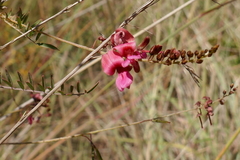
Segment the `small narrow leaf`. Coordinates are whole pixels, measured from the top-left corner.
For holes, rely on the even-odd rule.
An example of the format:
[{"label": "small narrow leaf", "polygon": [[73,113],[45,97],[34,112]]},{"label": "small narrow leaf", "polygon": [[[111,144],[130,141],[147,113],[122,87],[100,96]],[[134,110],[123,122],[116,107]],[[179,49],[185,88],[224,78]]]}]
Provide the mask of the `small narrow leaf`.
[{"label": "small narrow leaf", "polygon": [[17,13],[17,16],[21,17],[23,15],[22,12],[22,11],[20,7]]},{"label": "small narrow leaf", "polygon": [[90,90],[86,91],[86,93],[89,93],[95,89],[99,83],[98,81]]},{"label": "small narrow leaf", "polygon": [[21,30],[22,26],[22,22],[20,18],[18,16],[17,19],[18,26]]},{"label": "small narrow leaf", "polygon": [[26,28],[25,31],[26,32],[29,30],[31,25],[29,24],[31,23],[28,23]]},{"label": "small narrow leaf", "polygon": [[61,91],[64,92],[64,84],[62,84],[61,87]]},{"label": "small narrow leaf", "polygon": [[23,82],[18,80],[17,83],[19,84],[20,88],[24,90],[24,87]]},{"label": "small narrow leaf", "polygon": [[42,20],[38,20],[33,24],[31,26],[32,28],[38,25],[41,21]]},{"label": "small narrow leaf", "polygon": [[51,87],[53,90],[54,86],[53,75],[51,75]]},{"label": "small narrow leaf", "polygon": [[5,15],[6,19],[8,19],[8,15],[9,16],[6,12]]},{"label": "small narrow leaf", "polygon": [[70,88],[70,93],[72,93],[74,88],[75,87],[71,85]]},{"label": "small narrow leaf", "polygon": [[9,83],[9,81],[5,79],[2,79],[8,86],[12,87],[11,83]]},{"label": "small narrow leaf", "polygon": [[152,122],[159,123],[171,123],[168,121],[166,121],[161,118],[162,117],[158,117],[153,119],[152,118]]},{"label": "small narrow leaf", "polygon": [[2,73],[0,71],[0,84],[2,84]]},{"label": "small narrow leaf", "polygon": [[38,44],[40,46],[47,48],[53,49],[54,50],[60,50],[58,48],[51,44],[45,43],[35,43]]},{"label": "small narrow leaf", "polygon": [[31,74],[28,72],[29,83],[30,82],[33,86],[33,82]]},{"label": "small narrow leaf", "polygon": [[[103,160],[103,159],[99,151],[95,145],[91,142],[93,150],[92,148],[92,152],[95,152],[93,151],[95,150],[97,157],[97,159],[102,160]],[[93,153],[93,154],[94,154],[95,153]]]},{"label": "small narrow leaf", "polygon": [[35,41],[37,41],[40,37],[42,33],[38,32],[38,35],[37,33]]},{"label": "small narrow leaf", "polygon": [[22,18],[22,23],[24,24],[27,20],[29,15],[27,14],[25,14]]},{"label": "small narrow leaf", "polygon": [[62,95],[67,95],[62,91],[57,91]]},{"label": "small narrow leaf", "polygon": [[45,91],[45,82],[44,75],[42,75],[42,83],[43,91]]},{"label": "small narrow leaf", "polygon": [[80,93],[80,82],[78,80],[77,85],[77,92]]},{"label": "small narrow leaf", "polygon": [[39,84],[37,84],[40,89],[40,90],[44,92],[45,90],[45,89],[42,85],[38,83]]},{"label": "small narrow leaf", "polygon": [[26,83],[30,89],[34,91],[34,87],[33,86],[30,82],[26,82]]},{"label": "small narrow leaf", "polygon": [[12,79],[10,75],[7,70],[5,70],[7,79],[11,87],[13,87],[13,84]]},{"label": "small narrow leaf", "polygon": [[18,72],[17,72],[19,79],[19,81],[23,83],[23,79],[21,74]]}]

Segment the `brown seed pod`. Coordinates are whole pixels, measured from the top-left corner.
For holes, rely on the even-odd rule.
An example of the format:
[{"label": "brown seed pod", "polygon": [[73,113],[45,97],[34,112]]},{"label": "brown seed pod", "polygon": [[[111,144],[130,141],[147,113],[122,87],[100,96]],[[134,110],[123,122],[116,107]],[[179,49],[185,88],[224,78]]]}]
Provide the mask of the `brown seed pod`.
[{"label": "brown seed pod", "polygon": [[204,61],[202,59],[198,59],[197,58],[196,63],[200,64]]},{"label": "brown seed pod", "polygon": [[172,50],[168,49],[164,52],[164,57],[167,57],[171,51]]},{"label": "brown seed pod", "polygon": [[155,55],[159,53],[161,51],[162,47],[161,45],[156,45],[152,47],[149,52],[151,56],[152,55]]},{"label": "brown seed pod", "polygon": [[170,65],[172,64],[172,61],[168,59],[167,59],[164,64],[169,66]]},{"label": "brown seed pod", "polygon": [[195,51],[194,54],[196,57],[199,53],[199,51]]},{"label": "brown seed pod", "polygon": [[185,50],[181,50],[180,52],[181,54],[181,58],[185,58],[186,54],[186,51]]},{"label": "brown seed pod", "polygon": [[182,59],[181,64],[186,64],[188,61],[186,59]]},{"label": "brown seed pod", "polygon": [[188,50],[187,55],[189,58],[193,57],[193,54],[190,50],[189,52]]},{"label": "brown seed pod", "polygon": [[160,51],[157,56],[157,60],[160,61],[162,61],[164,58],[164,51]]}]

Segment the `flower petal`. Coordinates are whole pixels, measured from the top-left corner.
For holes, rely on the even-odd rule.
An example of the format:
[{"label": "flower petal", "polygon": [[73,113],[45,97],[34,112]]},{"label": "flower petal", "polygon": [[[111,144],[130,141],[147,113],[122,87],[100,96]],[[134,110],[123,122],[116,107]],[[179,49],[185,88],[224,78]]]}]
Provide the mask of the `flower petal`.
[{"label": "flower petal", "polygon": [[138,61],[132,60],[131,63],[133,67],[135,72],[137,73],[140,72],[140,67]]},{"label": "flower petal", "polygon": [[126,88],[128,88],[129,90],[131,83],[132,85],[133,79],[133,78],[131,74],[127,71],[125,71],[120,73],[119,73],[117,78],[116,81],[116,85],[120,92],[121,91],[122,91]]},{"label": "flower petal", "polygon": [[117,32],[111,36],[111,42],[113,46],[114,46],[126,43],[133,42],[135,41],[133,35],[125,29],[123,28],[119,28],[115,31]]},{"label": "flower petal", "polygon": [[122,62],[124,61],[122,57],[115,55],[112,50],[109,50],[108,53],[107,53],[102,56],[102,60],[101,61],[102,67],[104,72],[109,75],[113,75],[114,74],[116,69],[119,67],[121,67]]},{"label": "flower petal", "polygon": [[128,57],[129,55],[133,55],[136,48],[136,43],[134,42],[130,42],[132,43],[127,43],[118,45],[113,48],[113,52],[117,55],[121,56],[122,57]]},{"label": "flower petal", "polygon": [[131,60],[127,59],[126,60],[122,62],[122,67],[124,67],[124,68],[130,65],[130,61]]}]

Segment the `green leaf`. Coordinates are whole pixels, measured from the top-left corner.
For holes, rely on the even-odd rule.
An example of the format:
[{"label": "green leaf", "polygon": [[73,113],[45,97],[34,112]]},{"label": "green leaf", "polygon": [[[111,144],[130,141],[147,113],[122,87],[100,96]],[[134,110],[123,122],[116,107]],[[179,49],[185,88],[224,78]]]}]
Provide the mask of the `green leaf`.
[{"label": "green leaf", "polygon": [[22,22],[20,18],[21,17],[17,17],[18,28],[20,28],[21,30],[22,26]]},{"label": "green leaf", "polygon": [[45,84],[44,75],[42,75],[42,83],[43,91],[45,91]]},{"label": "green leaf", "polygon": [[19,81],[23,83],[23,79],[21,74],[18,72],[17,72],[19,79]]},{"label": "green leaf", "polygon": [[80,93],[80,82],[78,80],[77,85],[77,92]]},{"label": "green leaf", "polygon": [[34,87],[33,86],[30,82],[26,82],[26,83],[30,89],[34,91]]},{"label": "green leaf", "polygon": [[7,82],[9,81],[5,79],[1,79],[9,86],[12,87],[11,83]]},{"label": "green leaf", "polygon": [[7,79],[11,87],[13,87],[13,84],[12,79],[8,71],[6,70],[5,69]]},{"label": "green leaf", "polygon": [[44,92],[45,90],[45,89],[42,85],[38,83],[39,84],[37,84],[40,89],[40,90]]},{"label": "green leaf", "polygon": [[66,95],[63,91],[59,91],[58,92],[62,94],[60,95]]},{"label": "green leaf", "polygon": [[51,75],[51,87],[53,90],[54,86],[53,75]]},{"label": "green leaf", "polygon": [[23,15],[22,12],[22,11],[20,7],[17,13],[17,16],[21,17]]},{"label": "green leaf", "polygon": [[55,50],[60,50],[58,48],[53,45],[46,43],[35,43],[38,44],[40,46],[47,48],[49,48]]},{"label": "green leaf", "polygon": [[42,20],[38,20],[33,24],[31,26],[32,28],[38,25],[41,21]]},{"label": "green leaf", "polygon": [[42,33],[38,32],[38,35],[37,33],[35,41],[37,41],[40,37]]},{"label": "green leaf", "polygon": [[[95,150],[97,157],[97,159],[102,160],[103,160],[103,159],[99,151],[95,145],[91,142],[93,150],[91,151],[94,152],[94,150]],[[94,154],[95,153],[93,153],[93,154]]]},{"label": "green leaf", "polygon": [[20,88],[24,90],[24,87],[23,82],[18,80],[17,83],[19,84]]},{"label": "green leaf", "polygon": [[89,93],[95,89],[99,83],[98,81],[90,90],[86,91],[86,93]]},{"label": "green leaf", "polygon": [[64,92],[64,84],[62,84],[61,87],[61,92]]},{"label": "green leaf", "polygon": [[158,118],[154,118],[153,117],[152,122],[159,123],[171,123],[168,121],[166,121],[161,118],[162,117],[156,117]]},{"label": "green leaf", "polygon": [[9,15],[6,13],[5,14],[7,20],[8,18]]},{"label": "green leaf", "polygon": [[26,28],[25,31],[26,32],[29,30],[31,25],[29,24],[31,23],[28,23]]},{"label": "green leaf", "polygon": [[33,86],[34,85],[33,82],[31,74],[28,72],[28,75],[29,81],[32,85]]},{"label": "green leaf", "polygon": [[0,71],[0,84],[2,84],[2,73]]},{"label": "green leaf", "polygon": [[22,23],[24,24],[27,20],[29,15],[27,14],[26,14],[22,16]]},{"label": "green leaf", "polygon": [[72,93],[74,88],[75,87],[71,85],[70,88],[70,93]]}]

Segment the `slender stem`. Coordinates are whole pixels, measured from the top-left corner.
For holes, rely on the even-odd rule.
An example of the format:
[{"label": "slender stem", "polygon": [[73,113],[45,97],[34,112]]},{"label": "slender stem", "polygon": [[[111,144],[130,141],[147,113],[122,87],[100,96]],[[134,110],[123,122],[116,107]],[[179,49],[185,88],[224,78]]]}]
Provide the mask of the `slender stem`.
[{"label": "slender stem", "polygon": [[82,2],[84,1],[82,0],[78,0],[78,1],[66,7],[62,10],[56,14],[41,22],[37,25],[21,35],[17,37],[11,41],[10,41],[2,46],[0,46],[0,50],[1,50],[9,45],[22,38],[23,37],[24,37],[28,34],[42,25],[55,18],[62,14],[67,12],[68,11],[73,7]]},{"label": "slender stem", "polygon": [[234,141],[235,139],[236,141],[236,139],[240,133],[240,127],[239,127],[232,136],[232,138],[231,136],[227,143],[221,151],[217,156],[215,160],[220,160],[222,157],[226,152]]}]

